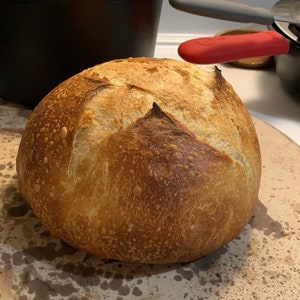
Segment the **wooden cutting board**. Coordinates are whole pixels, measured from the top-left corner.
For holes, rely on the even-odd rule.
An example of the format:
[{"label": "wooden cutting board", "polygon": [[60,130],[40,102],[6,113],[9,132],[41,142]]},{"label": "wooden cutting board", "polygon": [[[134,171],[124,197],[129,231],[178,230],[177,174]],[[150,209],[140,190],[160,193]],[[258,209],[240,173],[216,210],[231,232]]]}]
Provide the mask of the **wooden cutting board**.
[{"label": "wooden cutting board", "polygon": [[35,217],[30,209],[23,201],[18,192],[15,162],[18,146],[25,123],[30,112],[15,106],[2,105],[0,107],[0,255],[0,299],[72,299],[219,299],[299,299],[300,291],[300,147],[273,127],[258,119],[254,118],[261,147],[263,163],[262,178],[258,204],[254,216],[241,234],[236,239],[209,256],[190,263],[158,266],[137,264],[108,260],[103,260],[72,248],[51,235]]}]

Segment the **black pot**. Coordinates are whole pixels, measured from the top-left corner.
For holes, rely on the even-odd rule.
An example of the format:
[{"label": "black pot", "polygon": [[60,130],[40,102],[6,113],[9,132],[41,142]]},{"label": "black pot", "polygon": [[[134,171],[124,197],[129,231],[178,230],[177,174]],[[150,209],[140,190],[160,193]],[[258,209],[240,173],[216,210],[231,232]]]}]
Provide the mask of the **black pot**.
[{"label": "black pot", "polygon": [[[300,90],[300,26],[295,24],[291,24],[278,22],[274,22],[272,26],[279,32],[285,36],[289,40],[290,48],[288,54],[283,54],[275,56],[276,72],[284,86],[289,92],[298,94],[299,96]],[[298,20],[300,19],[300,1],[290,0],[280,0],[274,4],[272,10],[274,14],[285,16],[288,18]]]},{"label": "black pot", "polygon": [[153,56],[159,22],[162,0],[42,0],[0,0],[0,97],[13,101],[31,105],[36,105],[51,89],[64,80],[86,68],[102,62],[118,58],[145,56]]},{"label": "black pot", "polygon": [[275,57],[276,71],[277,74],[284,86],[289,92],[298,94],[299,96],[300,90],[300,50],[299,45],[295,43],[291,43],[289,52],[288,54],[280,55]]}]

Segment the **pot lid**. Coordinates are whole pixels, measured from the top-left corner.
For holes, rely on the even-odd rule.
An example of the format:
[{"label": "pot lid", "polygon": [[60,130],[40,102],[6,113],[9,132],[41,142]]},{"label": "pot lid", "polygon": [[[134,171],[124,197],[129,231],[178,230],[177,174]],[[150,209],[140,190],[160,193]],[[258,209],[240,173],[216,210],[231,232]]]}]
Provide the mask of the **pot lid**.
[{"label": "pot lid", "polygon": [[[274,4],[272,8],[273,15],[274,14],[279,15],[286,18],[296,19],[300,20],[300,1],[298,0],[281,0]],[[288,38],[295,42],[300,44],[300,26],[298,25],[287,23],[286,22],[274,21],[274,23],[272,24],[274,28]]]}]

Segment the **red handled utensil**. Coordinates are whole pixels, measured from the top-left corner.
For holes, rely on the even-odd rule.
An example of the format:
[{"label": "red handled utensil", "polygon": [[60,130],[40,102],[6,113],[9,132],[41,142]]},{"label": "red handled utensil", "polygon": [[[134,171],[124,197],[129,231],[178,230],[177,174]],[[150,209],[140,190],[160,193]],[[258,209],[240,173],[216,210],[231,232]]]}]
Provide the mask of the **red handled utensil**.
[{"label": "red handled utensil", "polygon": [[281,34],[275,31],[266,31],[264,32],[233,35],[198,38],[186,41],[181,44],[178,49],[178,53],[182,59],[192,63],[201,64],[210,64],[228,62],[246,58],[265,56],[271,56],[289,53],[289,41]]}]

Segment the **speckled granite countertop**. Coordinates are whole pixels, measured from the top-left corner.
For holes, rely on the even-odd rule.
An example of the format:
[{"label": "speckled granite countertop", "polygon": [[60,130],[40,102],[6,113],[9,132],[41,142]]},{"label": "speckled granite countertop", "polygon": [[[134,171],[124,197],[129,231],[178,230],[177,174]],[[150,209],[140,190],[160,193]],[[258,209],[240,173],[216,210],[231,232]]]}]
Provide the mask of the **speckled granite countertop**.
[{"label": "speckled granite countertop", "polygon": [[18,191],[15,162],[19,141],[30,111],[16,105],[12,105],[2,101],[0,105],[0,255],[0,299],[34,299],[38,300],[51,299],[171,299],[299,299],[300,295],[300,165],[300,147],[269,125],[258,119],[255,120],[263,156],[263,174],[258,205],[254,216],[239,237],[214,253],[200,260],[184,264],[174,264],[158,266],[134,264],[108,260],[103,260],[72,248],[51,235],[35,217],[31,210],[23,201]]}]

